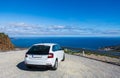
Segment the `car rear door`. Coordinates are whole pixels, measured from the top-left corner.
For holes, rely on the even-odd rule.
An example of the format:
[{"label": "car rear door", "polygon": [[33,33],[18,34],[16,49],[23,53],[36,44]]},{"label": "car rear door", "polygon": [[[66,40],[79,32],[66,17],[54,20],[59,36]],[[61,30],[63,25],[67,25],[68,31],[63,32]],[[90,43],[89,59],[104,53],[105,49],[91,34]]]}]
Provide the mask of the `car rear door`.
[{"label": "car rear door", "polygon": [[56,56],[58,59],[58,61],[61,61],[62,59],[62,52],[59,46],[58,45],[54,45],[53,47],[53,51]]},{"label": "car rear door", "polygon": [[46,61],[48,59],[49,49],[50,51],[50,46],[40,45],[38,46],[33,46],[27,53],[28,58],[32,60]]}]

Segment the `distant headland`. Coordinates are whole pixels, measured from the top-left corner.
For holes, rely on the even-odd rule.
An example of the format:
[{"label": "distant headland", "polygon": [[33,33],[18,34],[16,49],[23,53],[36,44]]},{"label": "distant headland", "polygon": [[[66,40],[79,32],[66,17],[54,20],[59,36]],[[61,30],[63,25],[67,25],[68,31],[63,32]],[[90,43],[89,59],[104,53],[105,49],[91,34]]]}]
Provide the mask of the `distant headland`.
[{"label": "distant headland", "polygon": [[107,51],[111,51],[120,52],[120,45],[115,45],[117,46],[107,46],[99,49],[102,50]]}]

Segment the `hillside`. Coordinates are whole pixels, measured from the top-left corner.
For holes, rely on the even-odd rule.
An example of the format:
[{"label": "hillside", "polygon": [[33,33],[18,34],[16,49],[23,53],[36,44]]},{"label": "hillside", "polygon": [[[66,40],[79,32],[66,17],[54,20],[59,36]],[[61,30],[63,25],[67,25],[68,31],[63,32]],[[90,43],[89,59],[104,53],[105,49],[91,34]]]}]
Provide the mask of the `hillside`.
[{"label": "hillside", "polygon": [[120,52],[120,45],[116,45],[118,46],[108,46],[100,49],[102,50],[109,51],[113,51]]},{"label": "hillside", "polygon": [[0,33],[0,51],[13,50],[14,48],[14,46],[11,42],[9,37],[7,37],[9,36],[3,33]]}]

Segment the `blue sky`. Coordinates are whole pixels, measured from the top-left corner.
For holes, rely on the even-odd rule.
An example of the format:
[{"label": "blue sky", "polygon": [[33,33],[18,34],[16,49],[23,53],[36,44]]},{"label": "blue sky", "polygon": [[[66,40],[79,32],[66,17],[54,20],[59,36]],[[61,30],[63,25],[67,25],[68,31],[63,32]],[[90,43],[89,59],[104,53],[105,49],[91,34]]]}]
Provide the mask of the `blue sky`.
[{"label": "blue sky", "polygon": [[118,0],[0,0],[0,32],[4,32],[10,36],[12,37],[13,36],[118,36],[116,37],[120,36],[120,1]]}]

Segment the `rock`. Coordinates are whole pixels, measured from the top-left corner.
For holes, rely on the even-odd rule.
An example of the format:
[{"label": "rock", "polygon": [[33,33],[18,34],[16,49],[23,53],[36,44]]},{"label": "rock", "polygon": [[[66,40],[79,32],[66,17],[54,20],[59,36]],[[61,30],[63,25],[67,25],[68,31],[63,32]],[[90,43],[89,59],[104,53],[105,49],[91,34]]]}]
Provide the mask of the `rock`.
[{"label": "rock", "polygon": [[2,51],[13,50],[14,48],[14,46],[11,42],[9,37],[7,37],[9,36],[3,33],[0,33],[0,51]]}]

